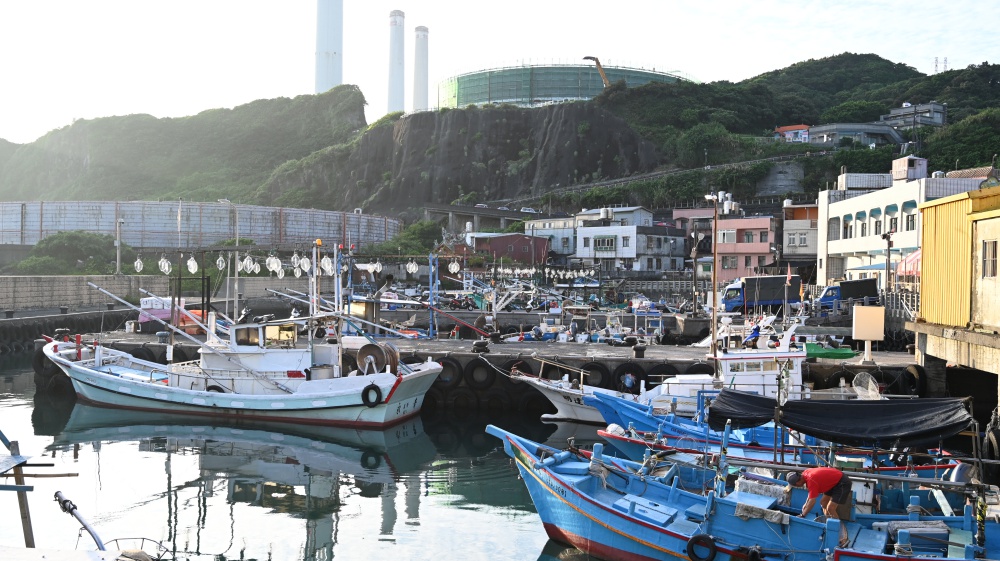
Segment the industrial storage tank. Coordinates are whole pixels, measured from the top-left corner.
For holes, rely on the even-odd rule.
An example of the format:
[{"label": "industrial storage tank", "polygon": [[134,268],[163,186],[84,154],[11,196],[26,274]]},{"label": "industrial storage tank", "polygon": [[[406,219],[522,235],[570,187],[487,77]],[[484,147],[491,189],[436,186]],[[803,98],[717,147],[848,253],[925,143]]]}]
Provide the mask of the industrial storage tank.
[{"label": "industrial storage tank", "polygon": [[[509,103],[518,106],[527,107],[561,102],[592,99],[602,92],[605,86],[596,66],[589,64],[556,64],[552,65],[528,65],[476,71],[445,79],[437,85],[438,107],[456,108],[474,105]],[[624,80],[628,87],[636,87],[649,83],[674,83],[681,80],[694,81],[680,73],[660,72],[653,70],[604,65],[603,69],[611,83]]]}]

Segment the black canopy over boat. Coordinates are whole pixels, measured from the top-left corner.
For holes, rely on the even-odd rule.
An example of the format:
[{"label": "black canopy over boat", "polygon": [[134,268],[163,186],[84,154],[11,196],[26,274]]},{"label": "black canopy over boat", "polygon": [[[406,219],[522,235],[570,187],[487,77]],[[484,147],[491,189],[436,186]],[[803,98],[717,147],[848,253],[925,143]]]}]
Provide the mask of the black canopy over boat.
[{"label": "black canopy over boat", "polygon": [[779,407],[774,398],[724,388],[709,409],[708,421],[712,429],[723,430],[728,420],[732,421],[732,428],[747,428],[759,426],[774,420],[776,415],[780,424],[810,436],[850,446],[909,446],[936,442],[954,435],[968,427],[973,420],[969,410],[972,398],[930,398],[895,400],[789,400]]}]

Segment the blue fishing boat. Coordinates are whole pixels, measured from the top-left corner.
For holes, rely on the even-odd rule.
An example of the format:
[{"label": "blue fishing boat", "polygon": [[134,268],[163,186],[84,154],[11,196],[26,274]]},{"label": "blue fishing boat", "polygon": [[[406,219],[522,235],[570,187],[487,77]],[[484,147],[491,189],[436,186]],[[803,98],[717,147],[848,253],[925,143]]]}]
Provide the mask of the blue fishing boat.
[{"label": "blue fishing boat", "polygon": [[806,493],[801,488],[789,493],[779,481],[736,481],[735,491],[720,497],[714,489],[703,495],[680,489],[677,477],[669,471],[659,476],[646,465],[605,458],[600,442],[589,456],[578,451],[553,449],[491,425],[486,431],[502,440],[505,452],[514,459],[549,537],[602,559],[636,561],[676,557],[693,561],[785,559],[800,561],[891,560],[925,556],[950,559],[999,558],[1000,523],[985,518],[985,504],[978,498],[976,508],[968,504],[958,516],[925,516],[917,506],[905,515],[858,514],[852,510],[844,521],[847,538],[845,546],[839,546],[841,520],[796,517]]}]

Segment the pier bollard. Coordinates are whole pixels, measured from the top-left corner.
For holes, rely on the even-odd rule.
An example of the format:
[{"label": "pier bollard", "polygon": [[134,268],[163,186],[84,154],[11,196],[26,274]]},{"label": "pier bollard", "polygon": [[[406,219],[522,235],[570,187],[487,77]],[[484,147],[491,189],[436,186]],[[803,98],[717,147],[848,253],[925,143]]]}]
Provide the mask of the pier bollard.
[{"label": "pier bollard", "polygon": [[15,313],[15,310],[5,310],[4,313],[6,318],[13,318]]},{"label": "pier bollard", "polygon": [[60,306],[60,314],[67,314],[69,309],[68,306]]},{"label": "pier bollard", "polygon": [[633,353],[633,358],[639,359],[644,358],[644,353],[646,349],[646,345],[638,345],[638,344],[632,347]]},{"label": "pier bollard", "polygon": [[155,333],[160,344],[167,344],[170,333],[167,331],[159,331]]}]

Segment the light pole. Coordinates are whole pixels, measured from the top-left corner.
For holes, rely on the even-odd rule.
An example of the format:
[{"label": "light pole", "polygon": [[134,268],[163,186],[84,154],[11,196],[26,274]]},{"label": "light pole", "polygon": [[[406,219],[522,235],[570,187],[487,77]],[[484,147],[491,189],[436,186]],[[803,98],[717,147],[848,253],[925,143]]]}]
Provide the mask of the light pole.
[{"label": "light pole", "polygon": [[221,203],[228,204],[233,210],[235,217],[234,228],[235,232],[234,255],[233,259],[234,275],[233,289],[231,294],[234,298],[234,305],[232,318],[234,322],[238,319],[239,309],[239,296],[238,292],[239,286],[238,282],[239,274],[239,255],[238,251],[239,245],[239,215],[237,206],[226,198],[217,200]]},{"label": "light pole", "polygon": [[887,245],[886,252],[885,277],[884,282],[884,292],[887,294],[891,285],[889,284],[890,274],[891,248],[893,247],[892,238],[894,231],[890,231],[881,235],[881,238],[885,240]]},{"label": "light pole", "polygon": [[116,238],[115,242],[116,252],[116,268],[115,275],[121,275],[121,229],[125,222],[124,219],[119,218],[116,222]]},{"label": "light pole", "polygon": [[[780,263],[781,245],[776,244],[771,246],[770,245],[770,250],[774,253],[775,261],[776,274],[780,275]],[[783,314],[783,321],[788,322],[788,311],[787,307],[788,303],[788,296],[789,280],[784,285],[784,301],[782,310]]]},{"label": "light pole", "polygon": [[692,261],[692,316],[696,318],[698,314],[697,303],[697,265],[698,245],[704,237],[704,234],[691,231],[692,243],[691,255]]},{"label": "light pole", "polygon": [[711,285],[712,295],[712,343],[713,357],[716,356],[718,347],[717,336],[717,318],[718,300],[716,292],[717,288],[717,275],[718,263],[717,238],[718,208],[719,196],[715,192],[705,195],[706,200],[711,201],[713,205],[712,240],[712,253],[713,257],[712,270],[712,281]]}]

